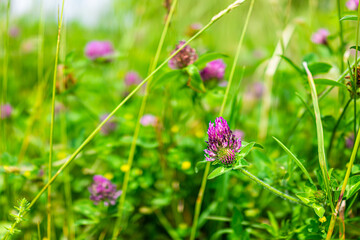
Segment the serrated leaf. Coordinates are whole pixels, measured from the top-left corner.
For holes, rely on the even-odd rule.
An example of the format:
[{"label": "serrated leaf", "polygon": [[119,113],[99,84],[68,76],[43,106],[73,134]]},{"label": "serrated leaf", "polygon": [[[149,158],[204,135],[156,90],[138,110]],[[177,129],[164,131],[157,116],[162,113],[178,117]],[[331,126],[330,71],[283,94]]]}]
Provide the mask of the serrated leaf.
[{"label": "serrated leaf", "polygon": [[357,15],[348,15],[343,17],[338,21],[344,21],[353,20],[357,20]]},{"label": "serrated leaf", "polygon": [[205,92],[206,90],[198,69],[193,63],[185,68],[186,72],[188,73],[190,78],[187,84],[189,87],[195,91],[200,92]]}]

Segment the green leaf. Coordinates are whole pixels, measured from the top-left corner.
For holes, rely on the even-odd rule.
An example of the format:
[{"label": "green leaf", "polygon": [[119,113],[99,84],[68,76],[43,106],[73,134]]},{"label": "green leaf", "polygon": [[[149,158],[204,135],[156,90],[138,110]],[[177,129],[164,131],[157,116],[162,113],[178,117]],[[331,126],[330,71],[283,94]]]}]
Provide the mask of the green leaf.
[{"label": "green leaf", "polygon": [[342,21],[355,20],[356,22],[357,18],[357,15],[348,15],[343,17],[338,21]]},{"label": "green leaf", "polygon": [[329,64],[325,63],[320,63],[322,62],[318,63],[318,62],[316,63],[310,64],[308,67],[313,76],[316,75],[326,73],[333,67]]},{"label": "green leaf", "polygon": [[182,76],[183,75],[183,71],[181,70],[174,70],[167,72],[161,75],[157,78],[155,78],[151,81],[150,86],[151,89],[156,89],[156,88],[164,86],[166,84],[172,80],[170,79],[177,78],[178,78]]},{"label": "green leaf", "polygon": [[320,167],[326,190],[327,196],[329,197],[329,201],[333,210],[333,205],[331,192],[329,180],[329,176],[327,168],[327,163],[325,154],[324,137],[322,124],[320,111],[319,107],[317,94],[315,85],[313,79],[312,74],[307,67],[307,64],[304,62],[303,64],[307,72],[309,85],[311,90],[311,94],[313,102],[314,111],[316,118],[317,139],[318,145],[318,154]]},{"label": "green leaf", "polygon": [[314,79],[315,84],[326,85],[338,87],[341,87],[346,88],[346,86],[342,83],[332,80],[328,79],[324,79],[320,78],[321,79]]},{"label": "green leaf", "polygon": [[238,158],[242,159],[245,158],[254,146],[255,144],[255,142],[252,142],[247,144],[241,148],[239,154],[238,153]]},{"label": "green leaf", "polygon": [[223,166],[219,167],[218,167],[215,169],[208,175],[208,179],[212,179],[221,175],[232,170],[232,168],[226,168]]},{"label": "green leaf", "polygon": [[283,149],[294,161],[302,171],[307,177],[312,185],[316,186],[310,176],[308,172],[301,162],[286,146],[279,140],[275,137],[273,136],[274,139]]},{"label": "green leaf", "polygon": [[283,55],[278,55],[282,58],[290,65],[302,76],[304,76],[305,72],[299,67],[290,59],[287,57]]},{"label": "green leaf", "polygon": [[198,58],[198,60],[193,64],[195,65],[200,69],[202,69],[208,62],[222,58],[228,58],[228,55],[223,54],[219,53],[207,53],[202,55]]},{"label": "green leaf", "polygon": [[243,216],[240,210],[236,207],[234,207],[233,210],[233,214],[231,222],[231,226],[234,231],[234,233],[237,237],[241,237],[244,231],[242,225],[243,219],[244,221]]},{"label": "green leaf", "polygon": [[296,196],[303,202],[307,205],[309,205],[309,203],[314,202],[314,198],[311,193],[303,192],[299,193],[296,193]]},{"label": "green leaf", "polygon": [[195,169],[195,173],[198,173],[199,169],[203,168],[206,164],[207,163],[210,161],[204,160],[202,161],[200,161],[196,163]]},{"label": "green leaf", "polygon": [[198,92],[205,92],[206,90],[202,79],[201,78],[198,68],[193,64],[188,66],[185,69],[188,74],[189,74],[190,78],[187,84],[189,87]]},{"label": "green leaf", "polygon": [[321,205],[313,203],[312,206],[312,207],[319,218],[323,217],[323,216],[325,212],[325,210]]},{"label": "green leaf", "polygon": [[248,166],[249,166],[249,164],[246,160],[242,158],[242,159],[239,160],[237,164],[237,165],[232,168],[234,170]]},{"label": "green leaf", "polygon": [[360,190],[360,176],[356,175],[349,178],[349,181],[346,187],[346,198],[348,199],[352,197],[356,192]]}]

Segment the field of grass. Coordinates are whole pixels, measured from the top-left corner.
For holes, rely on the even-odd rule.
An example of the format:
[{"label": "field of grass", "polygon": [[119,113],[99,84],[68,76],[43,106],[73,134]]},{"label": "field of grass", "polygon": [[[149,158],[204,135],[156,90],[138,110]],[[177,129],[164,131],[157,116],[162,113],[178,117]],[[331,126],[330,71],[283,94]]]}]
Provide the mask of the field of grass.
[{"label": "field of grass", "polygon": [[360,239],[360,165],[357,152],[360,142],[360,106],[356,103],[360,93],[359,40],[359,0],[221,0],[194,1],[190,0],[140,0],[112,1],[104,15],[94,25],[67,17],[69,12],[93,18],[88,8],[71,9],[73,0],[56,0],[57,8],[47,9],[44,0],[32,1],[31,11],[16,16],[13,10],[21,1],[3,0],[0,4],[0,239],[103,239],[211,239],[293,239],[297,240],[334,239]]}]

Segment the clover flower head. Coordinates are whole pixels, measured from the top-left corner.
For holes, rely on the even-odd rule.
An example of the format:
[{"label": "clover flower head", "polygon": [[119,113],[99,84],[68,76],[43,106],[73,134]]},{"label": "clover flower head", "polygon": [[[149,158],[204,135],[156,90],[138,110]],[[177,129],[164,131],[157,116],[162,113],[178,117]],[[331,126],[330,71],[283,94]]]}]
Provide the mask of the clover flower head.
[{"label": "clover flower head", "polygon": [[[102,126],[101,131],[104,135],[107,135],[115,130],[117,126],[117,123],[111,118]],[[102,121],[106,119],[108,115],[109,114],[104,114],[100,116],[100,121]]]},{"label": "clover flower head", "polygon": [[113,53],[114,55],[114,49],[112,43],[108,41],[92,41],[88,43],[85,48],[85,55],[91,60],[95,60],[99,58],[109,58]]},{"label": "clover flower head", "polygon": [[359,0],[348,0],[346,3],[346,7],[350,10],[354,11],[358,9],[359,4]]},{"label": "clover flower head", "polygon": [[208,135],[208,140],[207,142],[208,146],[205,150],[205,157],[207,161],[223,164],[227,166],[230,166],[236,163],[236,155],[240,150],[241,144],[241,140],[235,137],[235,136],[230,129],[226,120],[221,117],[219,117],[215,120],[215,124],[209,122]]},{"label": "clover flower head", "polygon": [[140,120],[141,125],[144,126],[154,126],[156,125],[158,120],[157,117],[151,114],[145,114]]},{"label": "clover flower head", "polygon": [[[170,68],[175,69],[180,69],[184,68],[193,63],[197,60],[198,56],[196,53],[196,50],[187,45],[181,50],[175,56],[169,60],[168,64]],[[179,48],[185,44],[185,41],[180,41],[178,45],[176,46],[175,50],[172,51],[172,54],[178,50]]]},{"label": "clover flower head", "polygon": [[128,86],[132,85],[136,85],[142,82],[142,79],[139,74],[135,71],[129,71],[125,76],[124,80],[126,85]]},{"label": "clover flower head", "polygon": [[212,79],[221,80],[224,78],[225,70],[226,66],[222,59],[218,59],[207,63],[207,64],[205,68],[200,72],[201,77],[204,81]]},{"label": "clover flower head", "polygon": [[345,147],[348,149],[352,149],[354,145],[354,134],[352,133],[345,137]]},{"label": "clover flower head", "polygon": [[103,201],[105,206],[111,205],[115,205],[117,198],[121,195],[122,191],[117,191],[115,185],[111,183],[111,181],[100,175],[95,175],[93,178],[93,182],[91,186],[89,187],[89,191],[91,195],[90,198],[94,203],[97,206],[99,202]]},{"label": "clover flower head", "polygon": [[1,114],[0,118],[3,119],[5,119],[10,118],[10,117],[12,113],[13,109],[11,105],[7,103],[8,104],[5,104],[1,105]]},{"label": "clover flower head", "polygon": [[312,35],[311,40],[313,43],[318,44],[327,45],[328,41],[327,43],[327,38],[330,34],[328,30],[324,28],[322,28],[320,29]]}]

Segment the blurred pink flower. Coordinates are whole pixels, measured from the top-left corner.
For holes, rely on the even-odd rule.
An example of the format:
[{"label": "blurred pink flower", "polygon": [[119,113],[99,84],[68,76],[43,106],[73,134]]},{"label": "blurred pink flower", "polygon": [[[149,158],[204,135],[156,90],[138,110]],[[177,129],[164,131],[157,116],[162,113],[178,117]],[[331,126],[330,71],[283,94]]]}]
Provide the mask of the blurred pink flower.
[{"label": "blurred pink flower", "polygon": [[140,121],[141,125],[146,126],[155,126],[157,123],[157,117],[151,114],[145,114],[141,119]]},{"label": "blurred pink flower", "polygon": [[105,60],[111,60],[109,57],[112,55],[113,55],[114,51],[112,43],[108,41],[92,41],[88,43],[85,48],[85,55],[91,60],[95,60],[99,58],[109,58],[107,59]]},{"label": "blurred pink flower", "polygon": [[359,1],[360,0],[349,0],[346,2],[346,6],[349,10],[353,10],[353,11],[358,9]]},{"label": "blurred pink flower", "polygon": [[312,35],[311,40],[313,43],[318,44],[327,45],[327,38],[329,35],[330,34],[328,30],[323,28],[320,29]]},{"label": "blurred pink flower", "polygon": [[13,38],[14,38],[18,37],[20,33],[20,29],[18,27],[14,26],[10,28],[9,31],[9,36]]},{"label": "blurred pink flower", "polygon": [[[175,69],[181,69],[187,67],[187,66],[192,64],[197,60],[198,56],[196,53],[196,50],[187,45],[181,50],[172,58],[169,60],[168,64],[170,68]],[[178,50],[179,48],[185,44],[185,41],[180,41],[178,45],[176,46],[175,50],[172,51],[172,54]]]},{"label": "blurred pink flower", "polygon": [[1,106],[1,117],[0,115],[1,119],[11,118],[10,117],[11,115],[13,110],[12,106],[9,104],[4,104],[2,105]]},{"label": "blurred pink flower", "polygon": [[233,135],[237,138],[241,140],[242,139],[244,138],[245,134],[242,130],[237,129],[233,131]]},{"label": "blurred pink flower", "polygon": [[137,72],[133,71],[129,71],[125,76],[124,81],[125,79],[125,84],[128,86],[132,85],[136,85],[142,82],[143,79],[140,76]]},{"label": "blurred pink flower", "polygon": [[217,59],[207,63],[206,67],[202,70],[201,70],[200,74],[203,81],[209,80],[212,79],[222,80],[224,77],[226,65],[222,59]]},{"label": "blurred pink flower", "polygon": [[[101,131],[104,135],[108,135],[109,134],[115,130],[117,126],[117,123],[112,119],[114,118],[111,118],[102,126]],[[108,116],[108,114],[104,114],[100,116],[100,120],[101,122],[107,118]]]}]

